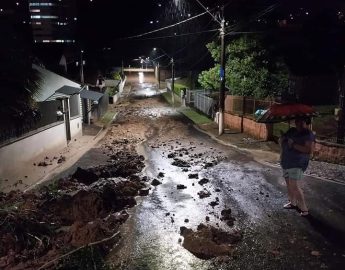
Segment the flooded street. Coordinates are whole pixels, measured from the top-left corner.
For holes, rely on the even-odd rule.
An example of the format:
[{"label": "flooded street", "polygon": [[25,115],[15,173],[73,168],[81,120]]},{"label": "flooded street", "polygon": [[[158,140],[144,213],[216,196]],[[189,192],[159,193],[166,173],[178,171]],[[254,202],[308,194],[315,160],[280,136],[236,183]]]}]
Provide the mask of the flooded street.
[{"label": "flooded street", "polygon": [[[121,230],[123,236],[121,244],[109,255],[108,260],[116,269],[315,269],[320,268],[337,269],[345,263],[345,252],[342,243],[344,231],[340,229],[344,225],[343,212],[345,186],[325,187],[315,178],[311,186],[306,186],[307,197],[310,202],[312,212],[319,211],[308,220],[301,217],[294,210],[283,210],[282,206],[286,201],[285,186],[279,169],[265,167],[253,161],[251,157],[236,149],[216,143],[206,135],[198,132],[191,123],[175,110],[162,101],[162,97],[156,94],[155,86],[147,84],[133,84],[128,104],[120,109],[115,126],[143,139],[137,148],[139,153],[145,156],[146,167],[141,174],[148,177],[150,190],[148,196],[137,199],[137,206],[129,210],[130,216]],[[240,234],[242,239],[231,246],[231,257],[217,256],[208,260],[194,255],[183,246],[184,237],[181,236],[181,226],[195,231],[200,224],[217,228],[223,231]],[[338,224],[326,224],[317,217],[331,205],[335,209],[334,218]],[[330,202],[329,197],[319,198],[313,197],[313,192],[321,189],[339,198],[343,201]],[[225,210],[231,212],[231,222],[223,216]],[[320,202],[326,202],[319,207]]]}]

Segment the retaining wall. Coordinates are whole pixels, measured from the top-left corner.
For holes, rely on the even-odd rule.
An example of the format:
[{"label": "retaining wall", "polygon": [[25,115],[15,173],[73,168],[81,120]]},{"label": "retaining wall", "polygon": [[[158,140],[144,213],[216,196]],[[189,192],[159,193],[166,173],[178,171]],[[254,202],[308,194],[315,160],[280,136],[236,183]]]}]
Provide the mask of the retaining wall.
[{"label": "retaining wall", "polygon": [[314,154],[313,155],[313,159],[321,161],[345,165],[345,145],[341,145],[333,143],[330,143],[322,141],[317,140],[315,146]]},{"label": "retaining wall", "polygon": [[273,125],[271,124],[267,124],[257,123],[256,121],[249,118],[243,117],[243,121],[241,116],[231,114],[227,113],[224,113],[224,121],[225,127],[232,128],[232,129],[241,130],[241,126],[243,125],[243,132],[248,134],[252,136],[257,139],[266,140],[270,140],[273,136]]}]

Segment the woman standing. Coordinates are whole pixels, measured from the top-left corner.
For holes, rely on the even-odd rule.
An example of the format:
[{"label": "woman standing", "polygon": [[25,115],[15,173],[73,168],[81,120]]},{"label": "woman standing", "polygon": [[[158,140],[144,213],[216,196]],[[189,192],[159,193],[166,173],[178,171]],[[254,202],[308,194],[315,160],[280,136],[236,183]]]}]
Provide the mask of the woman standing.
[{"label": "woman standing", "polygon": [[281,165],[283,169],[283,173],[287,186],[289,202],[284,205],[284,209],[300,209],[300,216],[308,216],[309,212],[305,200],[303,191],[301,188],[300,183],[303,177],[303,173],[307,168],[309,163],[310,157],[314,150],[315,136],[312,131],[308,128],[311,123],[311,119],[306,117],[301,117],[295,119],[295,128],[291,128],[280,138],[281,150]]}]

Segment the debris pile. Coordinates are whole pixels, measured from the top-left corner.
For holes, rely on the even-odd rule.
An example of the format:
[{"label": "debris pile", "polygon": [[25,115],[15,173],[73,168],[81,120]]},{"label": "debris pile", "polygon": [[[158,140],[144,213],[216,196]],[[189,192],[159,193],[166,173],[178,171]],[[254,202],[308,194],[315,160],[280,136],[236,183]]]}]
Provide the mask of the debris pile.
[{"label": "debris pile", "polygon": [[185,248],[197,257],[203,259],[208,259],[221,256],[227,256],[231,255],[234,249],[234,244],[238,243],[242,238],[241,233],[237,231],[227,232],[220,229],[211,226],[207,226],[201,223],[198,226],[196,231],[194,231],[185,227],[184,226],[180,228],[180,233],[184,238],[182,245]]},{"label": "debris pile", "polygon": [[144,166],[144,158],[130,151],[122,151],[112,154],[108,165],[85,169],[79,168],[70,176],[34,191],[25,192],[13,191],[7,194],[0,193],[0,269],[51,269],[62,261],[58,258],[65,258],[68,253],[72,254],[77,249],[88,248],[92,245],[104,254],[119,240],[119,227],[129,217],[125,209],[136,205],[135,198],[146,185],[145,180],[137,175]]}]

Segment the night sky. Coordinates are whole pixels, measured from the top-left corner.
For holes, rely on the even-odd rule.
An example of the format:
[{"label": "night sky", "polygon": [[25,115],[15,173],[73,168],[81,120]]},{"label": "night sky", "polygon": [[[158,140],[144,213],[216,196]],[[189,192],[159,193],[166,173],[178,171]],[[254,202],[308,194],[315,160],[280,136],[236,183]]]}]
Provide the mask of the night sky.
[{"label": "night sky", "polygon": [[[187,23],[148,35],[144,35],[133,38],[128,38],[171,25],[188,18],[204,12],[204,10],[196,0],[134,1],[95,0],[91,2],[81,0],[78,9],[80,16],[80,28],[78,32],[81,42],[81,46],[89,47],[94,52],[99,51],[103,48],[112,48],[106,53],[114,57],[115,63],[124,60],[128,65],[133,58],[140,56],[151,56],[152,47],[160,47],[170,54],[175,56],[180,63],[188,68],[193,68],[199,65],[203,68],[211,59],[208,54],[205,45],[212,40],[219,41],[219,31],[197,34],[205,31],[219,29],[219,24],[213,20],[208,13]],[[330,58],[337,57],[335,50],[344,43],[341,39],[344,33],[344,1],[338,0],[284,0],[280,1],[268,0],[253,0],[211,1],[201,0],[202,4],[210,8],[213,15],[221,12],[216,6],[225,6],[224,16],[229,25],[236,25],[235,31],[263,31],[262,37],[269,39],[276,44],[295,70],[303,73],[303,69],[312,68],[316,69],[320,66],[326,66],[322,63]],[[318,59],[306,59],[307,67],[294,63],[295,59],[303,58],[305,51],[314,52]],[[290,27],[288,32],[279,28],[278,21],[285,20]],[[228,42],[234,37],[226,36]],[[257,15],[265,13],[261,18]],[[321,63],[315,65],[314,60]],[[317,58],[312,55],[308,58]]]},{"label": "night sky", "polygon": [[[120,66],[122,61],[127,65],[136,65],[132,60],[142,56],[154,58],[158,53],[154,55],[152,49],[156,47],[162,48],[167,53],[175,58],[178,69],[193,70],[207,69],[213,65],[213,61],[205,46],[210,41],[219,41],[219,23],[215,22],[209,14],[205,14],[186,23],[147,35],[145,33],[169,26],[205,12],[197,0],[153,0],[149,1],[77,0],[78,21],[75,44],[69,47],[58,45],[33,46],[33,53],[46,63],[56,63],[63,53],[68,54],[72,60],[78,59],[80,50],[84,50],[89,66],[102,69],[114,66]],[[345,2],[342,0],[205,0],[198,0],[214,15],[221,14],[219,6],[224,6],[224,17],[228,24],[228,32],[254,31],[261,32],[258,36],[265,38],[271,44],[283,55],[293,71],[297,73],[309,72],[327,72],[328,62],[339,57],[339,50],[344,47]],[[0,7],[15,6],[16,0],[1,0]],[[168,57],[162,57],[162,65],[168,65],[169,61]],[[237,36],[226,35],[226,43]],[[21,6],[25,6],[26,0],[18,0]],[[280,27],[282,22],[289,27]]]}]

